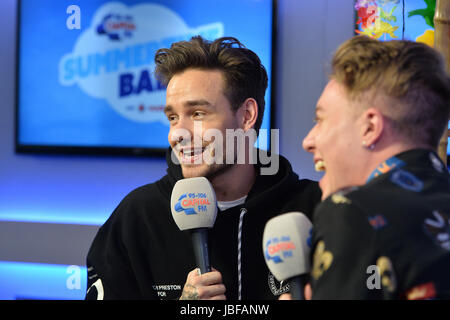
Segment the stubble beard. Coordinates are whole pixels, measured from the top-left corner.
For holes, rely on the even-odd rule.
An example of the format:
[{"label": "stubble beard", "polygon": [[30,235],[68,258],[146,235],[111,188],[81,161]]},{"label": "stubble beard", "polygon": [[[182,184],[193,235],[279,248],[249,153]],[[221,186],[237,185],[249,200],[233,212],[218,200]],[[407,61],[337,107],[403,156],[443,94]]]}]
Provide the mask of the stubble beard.
[{"label": "stubble beard", "polygon": [[[214,162],[209,164],[205,161],[200,164],[181,164],[183,176],[185,178],[200,177],[204,177],[211,181],[215,178],[219,176],[224,174],[232,169],[236,164],[236,159],[237,157],[235,152],[235,158],[232,163],[226,163],[226,159],[225,152],[223,152],[223,156],[222,163],[218,163]],[[214,159],[214,151],[212,157]]]}]

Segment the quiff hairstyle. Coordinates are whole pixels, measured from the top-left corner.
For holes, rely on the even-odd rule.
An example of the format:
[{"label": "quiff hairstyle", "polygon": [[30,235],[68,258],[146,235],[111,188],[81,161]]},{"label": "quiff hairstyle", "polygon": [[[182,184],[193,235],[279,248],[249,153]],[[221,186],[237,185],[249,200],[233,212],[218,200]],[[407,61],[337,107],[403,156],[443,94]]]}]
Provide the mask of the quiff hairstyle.
[{"label": "quiff hairstyle", "polygon": [[349,98],[361,105],[363,110],[380,97],[384,103],[376,105],[385,117],[391,121],[395,130],[410,141],[431,147],[435,149],[438,145],[440,138],[447,127],[450,114],[450,80],[445,71],[445,66],[441,55],[434,49],[424,44],[405,40],[380,41],[364,36],[357,36],[348,40],[339,47],[332,60],[330,78],[335,80],[343,86]]},{"label": "quiff hairstyle", "polygon": [[224,93],[231,105],[232,109],[235,113],[247,98],[254,98],[258,106],[258,116],[255,125],[255,130],[258,131],[261,125],[264,112],[265,104],[264,96],[268,83],[267,73],[258,56],[252,51],[248,49],[234,37],[223,37],[211,42],[204,39],[200,36],[196,36],[187,41],[181,41],[172,44],[170,48],[159,49],[156,53],[155,58],[156,67],[155,72],[157,78],[163,85],[167,86],[171,78],[176,74],[181,73],[188,69],[219,70],[223,72],[224,80],[225,84]]}]

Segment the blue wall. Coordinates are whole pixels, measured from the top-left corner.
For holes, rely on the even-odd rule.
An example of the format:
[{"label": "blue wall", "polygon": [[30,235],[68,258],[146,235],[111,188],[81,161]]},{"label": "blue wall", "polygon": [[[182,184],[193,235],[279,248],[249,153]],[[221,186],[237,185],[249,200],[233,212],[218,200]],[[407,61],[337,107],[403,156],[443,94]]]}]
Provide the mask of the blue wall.
[{"label": "blue wall", "polygon": [[[14,154],[15,43],[16,0],[1,0],[0,5],[0,88],[0,215],[0,299],[80,299],[84,297],[86,277],[83,265],[87,251],[97,229],[127,193],[138,186],[155,181],[165,173],[165,160],[140,158]],[[324,67],[336,45],[353,35],[353,0],[326,0],[304,1],[279,0],[277,71],[276,128],[280,128],[280,152],[291,160],[294,168],[303,177],[316,179],[320,176],[314,172],[310,156],[301,150],[301,141],[311,127],[315,103],[326,81]],[[78,279],[82,285],[76,286]]]}]

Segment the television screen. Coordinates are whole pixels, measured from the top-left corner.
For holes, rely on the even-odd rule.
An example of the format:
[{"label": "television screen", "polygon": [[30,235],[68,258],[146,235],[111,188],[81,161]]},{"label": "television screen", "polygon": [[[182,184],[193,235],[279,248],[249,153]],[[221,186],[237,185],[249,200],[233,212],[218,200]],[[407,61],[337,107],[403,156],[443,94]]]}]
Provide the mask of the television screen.
[{"label": "television screen", "polygon": [[[382,40],[403,39],[422,42],[434,47],[434,19],[436,0],[355,0],[356,20],[357,27],[355,31],[356,34],[364,34],[377,39]],[[450,161],[450,136],[448,140],[447,154]],[[448,128],[450,133],[450,122]]]},{"label": "television screen", "polygon": [[[174,42],[200,35],[209,40],[224,36],[237,37],[245,46],[258,54],[269,75],[269,87],[266,94],[266,108],[261,129],[270,129],[271,117],[271,72],[274,0],[200,0],[190,1],[168,0],[79,0],[75,2],[67,0],[20,0],[18,9],[16,147],[17,152],[111,152],[141,154],[160,153],[169,146],[167,138],[170,125],[163,112],[165,101],[165,89],[154,77],[154,55],[157,49],[169,46]],[[267,150],[267,145],[259,145]]]}]

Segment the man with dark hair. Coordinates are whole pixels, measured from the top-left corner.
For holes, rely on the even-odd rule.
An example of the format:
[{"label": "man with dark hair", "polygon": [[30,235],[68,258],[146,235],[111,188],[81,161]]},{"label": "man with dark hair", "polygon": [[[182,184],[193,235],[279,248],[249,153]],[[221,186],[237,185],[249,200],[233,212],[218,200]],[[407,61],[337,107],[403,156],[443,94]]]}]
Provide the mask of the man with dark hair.
[{"label": "man with dark hair", "polygon": [[173,76],[186,70],[186,66],[206,70],[216,70],[221,71],[224,78],[225,84],[224,93],[231,105],[231,109],[235,112],[239,109],[242,103],[249,97],[255,99],[258,107],[258,113],[254,128],[255,130],[259,130],[262,122],[265,105],[264,95],[268,84],[268,79],[266,71],[260,60],[256,54],[242,45],[237,39],[229,37],[221,38],[221,41],[216,41],[210,44],[200,37],[192,37],[191,41],[179,42],[175,44],[169,49],[162,49],[158,50],[155,57],[156,67],[155,73],[163,84],[167,85]]},{"label": "man with dark hair", "polygon": [[[221,38],[211,42],[195,36],[189,41],[183,41],[172,44],[171,48],[158,50],[155,57],[157,78],[167,86],[165,113],[170,123],[169,141],[171,146],[167,152],[168,174],[158,181],[138,188],[126,196],[101,228],[93,242],[87,257],[88,277],[87,299],[274,299],[289,288],[276,283],[265,264],[261,242],[265,223],[274,216],[289,211],[300,211],[310,215],[321,194],[317,184],[308,180],[299,180],[286,159],[276,154],[279,164],[273,175],[264,174],[266,165],[258,161],[252,162],[254,136],[261,125],[264,109],[264,96],[267,85],[267,74],[257,55],[244,47],[236,38]],[[179,179],[205,176],[215,189],[219,210],[215,224],[209,233],[210,259],[213,271],[202,274],[197,273],[192,245],[188,234],[179,230],[173,220],[170,210],[170,197],[174,185]],[[235,135],[223,141],[230,131],[244,133],[244,147],[236,145]],[[238,161],[242,154],[245,161]]]},{"label": "man with dark hair", "polygon": [[421,299],[450,298],[450,177],[449,172],[436,153],[439,140],[447,126],[450,114],[450,82],[441,56],[433,49],[423,44],[407,41],[382,42],[360,35],[347,41],[339,47],[333,58],[331,77],[316,105],[316,123],[303,142],[304,149],[313,154],[316,169],[325,173],[319,183],[323,193],[323,201],[314,211],[313,268],[311,274],[312,299]]}]

